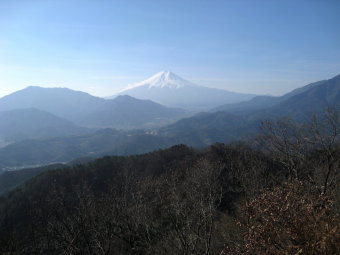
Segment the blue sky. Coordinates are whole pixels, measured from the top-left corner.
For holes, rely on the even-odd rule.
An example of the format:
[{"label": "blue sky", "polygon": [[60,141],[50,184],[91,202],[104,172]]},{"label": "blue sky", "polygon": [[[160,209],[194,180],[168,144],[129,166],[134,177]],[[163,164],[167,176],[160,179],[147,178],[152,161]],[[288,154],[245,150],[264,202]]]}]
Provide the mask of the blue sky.
[{"label": "blue sky", "polygon": [[121,1],[91,0],[60,0],[56,1],[42,0],[0,0],[0,97],[30,85],[49,87],[67,87],[100,96],[105,96],[113,94],[131,83],[140,81],[162,70],[169,70],[199,85],[222,88],[232,91],[279,95],[314,81],[330,78],[340,73],[340,1],[336,0],[219,0],[125,0]]}]

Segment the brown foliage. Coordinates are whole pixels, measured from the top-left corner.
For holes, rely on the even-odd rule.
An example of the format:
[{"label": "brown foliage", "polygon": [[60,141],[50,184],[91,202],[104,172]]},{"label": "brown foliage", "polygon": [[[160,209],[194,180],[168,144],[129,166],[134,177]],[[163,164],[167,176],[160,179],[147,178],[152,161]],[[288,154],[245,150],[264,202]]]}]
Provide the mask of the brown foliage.
[{"label": "brown foliage", "polygon": [[248,222],[243,225],[247,228],[244,234],[244,243],[236,245],[229,244],[223,254],[263,254],[284,255],[309,254],[313,255],[322,254],[340,254],[340,249],[338,245],[340,240],[339,237],[340,223],[338,214],[334,209],[334,202],[328,197],[320,193],[317,187],[298,181],[286,182],[272,190],[265,190],[256,198],[246,205],[245,210]]}]

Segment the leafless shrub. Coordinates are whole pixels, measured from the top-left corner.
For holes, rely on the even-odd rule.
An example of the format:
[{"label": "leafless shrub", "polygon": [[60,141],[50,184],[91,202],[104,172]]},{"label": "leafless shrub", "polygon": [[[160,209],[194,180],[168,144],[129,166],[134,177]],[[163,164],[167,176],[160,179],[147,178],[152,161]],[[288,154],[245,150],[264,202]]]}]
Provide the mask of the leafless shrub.
[{"label": "leafless shrub", "polygon": [[229,243],[223,254],[262,254],[285,255],[308,254],[312,255],[321,254],[339,254],[340,250],[338,245],[339,239],[340,222],[338,213],[334,209],[334,202],[324,194],[320,195],[319,190],[315,186],[298,181],[293,181],[284,183],[273,190],[264,190],[259,197],[252,200],[245,208],[245,214],[248,220],[243,224],[246,229],[244,236],[244,242],[236,244]]}]

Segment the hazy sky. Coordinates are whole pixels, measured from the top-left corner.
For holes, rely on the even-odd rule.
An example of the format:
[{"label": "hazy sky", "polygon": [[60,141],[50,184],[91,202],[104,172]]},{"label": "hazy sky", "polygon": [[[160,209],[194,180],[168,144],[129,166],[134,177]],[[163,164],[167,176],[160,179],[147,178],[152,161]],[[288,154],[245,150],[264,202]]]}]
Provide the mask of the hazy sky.
[{"label": "hazy sky", "polygon": [[124,88],[128,84],[142,80],[162,70],[169,70],[188,80],[201,85],[222,88],[234,91],[278,95],[311,82],[332,77],[340,73],[340,0],[247,0],[149,0],[120,1],[88,0],[0,0],[0,96],[4,95],[31,85],[47,87],[67,87],[100,96],[110,95]]}]

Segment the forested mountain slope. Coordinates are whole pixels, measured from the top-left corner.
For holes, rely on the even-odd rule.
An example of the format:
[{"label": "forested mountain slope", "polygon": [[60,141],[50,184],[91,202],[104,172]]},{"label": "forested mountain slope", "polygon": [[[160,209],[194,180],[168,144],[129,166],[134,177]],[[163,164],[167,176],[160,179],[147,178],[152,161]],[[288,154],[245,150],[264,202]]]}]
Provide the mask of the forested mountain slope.
[{"label": "forested mountain slope", "polygon": [[[25,253],[36,254],[74,253],[87,254],[151,254],[184,254],[189,248],[191,254],[209,253],[214,254],[256,254],[257,248],[264,252],[288,250],[296,251],[302,249],[328,255],[337,253],[340,249],[336,244],[336,235],[339,224],[338,211],[339,200],[334,200],[338,185],[337,180],[338,172],[332,172],[326,177],[330,166],[339,168],[339,147],[332,146],[331,162],[324,164],[329,152],[323,150],[313,151],[295,150],[290,159],[286,158],[279,148],[271,153],[252,149],[244,144],[236,144],[229,146],[219,144],[202,150],[195,150],[182,145],[137,156],[119,157],[106,157],[84,165],[44,172],[19,188],[0,199],[0,251],[4,253],[10,251],[15,254]],[[318,245],[320,235],[328,237],[323,240],[326,245]],[[272,142],[267,136],[265,148],[269,148]],[[271,224],[282,223],[282,228],[276,229]],[[282,229],[288,233],[284,236],[280,235]],[[320,196],[318,189],[325,195]]]},{"label": "forested mountain slope", "polygon": [[[278,97],[268,96],[259,96],[255,97],[248,101],[245,101],[233,104],[226,104],[215,108],[210,111],[212,112],[223,111],[227,111],[236,114],[248,114],[255,111],[264,110],[279,104],[290,99],[294,101],[297,99],[291,99],[294,97],[300,95],[304,97],[303,101],[310,101],[314,99],[307,97],[313,97],[310,93],[305,94],[305,92],[312,91],[321,90],[325,90],[325,87],[331,87],[336,90],[339,86],[340,79],[340,75],[339,75],[332,78],[332,79],[315,82],[294,90],[290,92]],[[334,99],[330,98],[328,103],[336,102]],[[330,93],[338,93],[334,91]],[[300,111],[303,109],[297,109]],[[325,107],[325,105],[322,106]],[[285,108],[285,106],[282,107]]]}]

